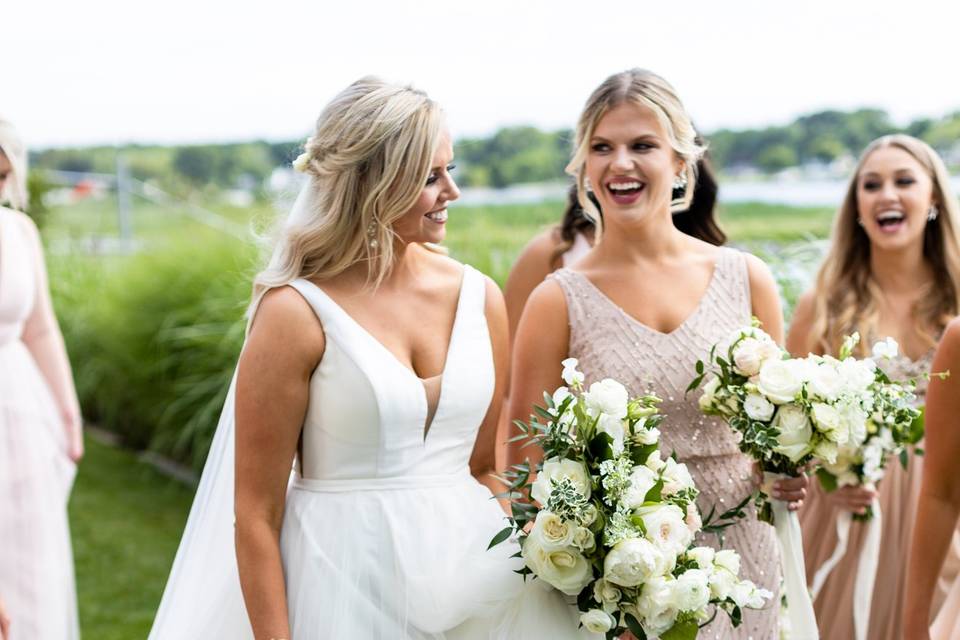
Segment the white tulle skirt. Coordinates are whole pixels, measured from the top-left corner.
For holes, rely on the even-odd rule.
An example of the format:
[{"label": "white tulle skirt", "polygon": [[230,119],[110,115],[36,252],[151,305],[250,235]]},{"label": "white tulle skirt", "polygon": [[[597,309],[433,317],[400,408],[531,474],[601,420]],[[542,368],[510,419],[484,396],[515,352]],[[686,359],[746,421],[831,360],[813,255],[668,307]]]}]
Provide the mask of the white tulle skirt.
[{"label": "white tulle skirt", "polygon": [[79,637],[73,563],[66,507],[76,468],[66,455],[65,433],[53,398],[34,361],[22,343],[15,341],[0,345],[0,596],[5,602],[12,621],[9,640],[73,640]]},{"label": "white tulle skirt", "polygon": [[281,541],[293,638],[347,638],[435,640],[538,638],[579,638],[576,610],[540,581],[525,581],[512,570],[521,567],[516,545],[505,543],[487,551],[491,538],[506,525],[502,512],[487,488],[465,473],[460,476],[333,482],[296,480],[289,492]]}]

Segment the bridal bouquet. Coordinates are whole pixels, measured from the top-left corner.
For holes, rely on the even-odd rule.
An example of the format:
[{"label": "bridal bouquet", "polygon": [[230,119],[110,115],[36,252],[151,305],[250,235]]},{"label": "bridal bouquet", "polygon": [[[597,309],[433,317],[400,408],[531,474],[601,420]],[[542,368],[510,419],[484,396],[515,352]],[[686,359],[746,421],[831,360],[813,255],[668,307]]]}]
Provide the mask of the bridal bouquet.
[{"label": "bridal bouquet", "polygon": [[517,572],[539,578],[565,594],[576,597],[582,626],[613,640],[629,629],[639,640],[655,637],[672,640],[692,639],[718,609],[728,613],[735,627],[741,622],[741,608],[760,608],[772,594],[739,577],[740,557],[733,551],[691,546],[695,535],[704,526],[695,503],[698,492],[686,466],[660,454],[656,395],[630,399],[624,386],[609,378],[583,389],[583,374],[576,370],[576,358],[563,361],[564,386],[544,395],[545,407],[537,407],[530,423],[515,422],[522,432],[516,439],[543,448],[544,458],[532,483],[529,464],[516,465],[506,476],[513,513],[509,525],[492,540],[491,547],[516,534],[525,566]]},{"label": "bridal bouquet", "polygon": [[[873,346],[873,358],[860,361],[863,374],[843,387],[825,389],[824,401],[837,401],[843,409],[850,433],[847,442],[839,443],[834,447],[823,447],[815,457],[819,467],[816,473],[825,490],[830,491],[843,486],[875,486],[883,476],[887,461],[897,454],[905,469],[907,464],[907,445],[919,442],[923,435],[922,412],[914,406],[913,381],[901,384],[891,382],[884,372],[874,364],[874,360],[896,357],[899,345],[892,339],[888,338]],[[839,371],[860,339],[856,333],[844,341],[839,360],[827,357],[819,358],[818,366]],[[865,514],[857,514],[852,518],[863,521],[870,520],[875,513],[870,507]]]}]

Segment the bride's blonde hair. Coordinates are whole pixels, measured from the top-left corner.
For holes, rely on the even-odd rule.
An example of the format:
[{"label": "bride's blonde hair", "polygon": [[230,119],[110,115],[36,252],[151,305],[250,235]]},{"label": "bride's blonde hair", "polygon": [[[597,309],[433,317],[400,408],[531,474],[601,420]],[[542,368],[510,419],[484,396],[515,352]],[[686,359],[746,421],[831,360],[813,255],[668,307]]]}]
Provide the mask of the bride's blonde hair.
[{"label": "bride's blonde hair", "polygon": [[706,149],[698,143],[695,128],[680,99],[671,85],[659,75],[644,69],[634,68],[610,76],[596,88],[587,101],[578,121],[575,136],[573,157],[566,168],[567,173],[575,177],[579,202],[584,212],[597,223],[597,233],[602,230],[602,216],[596,206],[587,195],[586,170],[586,160],[590,150],[590,141],[599,122],[608,111],[624,103],[631,103],[648,108],[654,113],[666,134],[668,142],[673,150],[683,161],[687,185],[682,196],[671,202],[671,211],[681,211],[689,208],[692,200],[697,178],[697,162]]},{"label": "bride's blonde hair", "polygon": [[814,321],[811,328],[810,341],[825,353],[837,354],[844,336],[858,330],[862,338],[857,354],[865,355],[868,341],[878,339],[879,303],[883,294],[870,269],[870,240],[858,222],[858,179],[868,157],[880,148],[897,148],[909,154],[926,170],[932,181],[932,202],[940,210],[936,219],[927,222],[923,246],[924,259],[933,271],[933,277],[921,293],[912,312],[915,333],[932,348],[950,319],[958,314],[960,288],[960,206],[950,186],[949,175],[940,157],[929,145],[908,135],[897,134],[880,137],[866,148],[849,182],[845,197],[834,221],[829,250],[818,272],[815,287]]},{"label": "bride's blonde hair", "polygon": [[366,264],[369,285],[376,286],[388,275],[394,261],[394,233],[391,225],[411,209],[426,184],[442,129],[442,111],[424,92],[408,86],[391,84],[374,77],[365,77],[352,84],[334,98],[319,116],[314,134],[306,141],[303,159],[297,163],[309,178],[288,219],[280,226],[270,263],[254,278],[252,310],[266,291],[301,278],[324,280],[331,278],[358,263]]}]

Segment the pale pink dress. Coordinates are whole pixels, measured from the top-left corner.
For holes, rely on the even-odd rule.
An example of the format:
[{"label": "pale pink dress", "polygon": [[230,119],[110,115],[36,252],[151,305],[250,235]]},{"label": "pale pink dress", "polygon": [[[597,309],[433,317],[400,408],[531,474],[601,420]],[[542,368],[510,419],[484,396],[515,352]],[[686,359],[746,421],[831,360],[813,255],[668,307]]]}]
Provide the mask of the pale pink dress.
[{"label": "pale pink dress", "polygon": [[[745,254],[730,248],[721,248],[711,282],[695,311],[674,331],[665,335],[632,318],[604,294],[581,272],[563,268],[550,276],[561,286],[566,299],[570,329],[569,357],[577,357],[587,385],[607,377],[621,381],[633,395],[654,391],[663,401],[660,407],[665,419],[661,426],[663,451],[676,453],[679,460],[687,465],[701,493],[697,503],[704,516],[713,508],[722,513],[755,491],[751,460],[739,452],[736,434],[721,420],[703,416],[698,407],[699,391],[684,394],[695,373],[695,362],[707,357],[712,346],[728,337],[735,329],[749,324],[752,315],[750,290]],[[752,505],[746,519],[727,530],[724,547],[734,549],[742,556],[741,575],[776,594],[780,586],[780,557],[773,527],[757,520]],[[742,626],[733,629],[723,612],[697,636],[702,640],[776,640],[779,636],[779,599],[774,598],[764,610],[745,610]],[[697,542],[718,548],[717,536],[702,535]]]},{"label": "pale pink dress", "polygon": [[[37,229],[25,215],[0,207],[0,596],[4,599],[12,622],[8,640],[72,640],[79,637],[73,566],[66,506],[76,467],[67,455],[67,432],[62,415],[76,415],[76,400],[60,334],[52,312]],[[52,391],[60,388],[63,398]]]}]

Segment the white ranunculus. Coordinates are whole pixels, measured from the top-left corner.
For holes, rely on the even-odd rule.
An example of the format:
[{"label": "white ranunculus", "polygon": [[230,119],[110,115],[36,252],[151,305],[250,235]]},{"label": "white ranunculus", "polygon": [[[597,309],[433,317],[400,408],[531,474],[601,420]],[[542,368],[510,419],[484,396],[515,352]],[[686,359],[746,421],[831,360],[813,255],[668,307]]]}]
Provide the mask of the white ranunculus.
[{"label": "white ranunculus", "polygon": [[843,390],[845,385],[838,368],[839,363],[835,360],[831,358],[824,358],[813,370],[812,375],[808,383],[808,391],[814,396],[826,401],[831,402],[835,400]]},{"label": "white ranunculus", "polygon": [[567,358],[561,362],[563,369],[562,374],[562,378],[567,385],[573,385],[582,384],[584,380],[584,374],[577,370],[578,363],[578,359],[574,358]]},{"label": "white ranunculus", "polygon": [[798,373],[798,368],[793,360],[767,360],[761,367],[758,377],[757,385],[760,392],[775,404],[783,404],[793,401],[801,390],[803,382]]},{"label": "white ranunculus", "polygon": [[694,612],[706,607],[710,599],[710,588],[708,582],[708,575],[705,571],[698,569],[690,569],[677,577],[673,585],[672,604],[682,612]]},{"label": "white ranunculus", "polygon": [[594,583],[594,588],[593,592],[595,600],[600,603],[604,610],[611,613],[617,609],[617,605],[620,601],[622,597],[622,592],[616,585],[603,578],[599,578]]},{"label": "white ranunculus", "polygon": [[873,360],[868,358],[860,360],[851,357],[846,359],[840,363],[839,368],[840,374],[844,382],[844,388],[846,393],[856,395],[861,395],[867,392],[870,386],[875,382],[876,376],[876,365]]},{"label": "white ranunculus", "polygon": [[531,535],[525,538],[521,553],[526,565],[540,578],[565,594],[573,596],[578,595],[583,588],[591,582],[593,576],[591,566],[584,556],[573,548],[552,551],[544,548],[539,537]]},{"label": "white ranunculus", "polygon": [[685,464],[676,462],[673,458],[666,458],[662,476],[664,481],[663,494],[665,496],[673,495],[685,489],[693,488],[695,485],[692,477],[688,469]]},{"label": "white ranunculus", "polygon": [[726,569],[721,567],[716,567],[709,577],[709,585],[712,597],[722,601],[729,597],[734,586],[738,581],[737,576]]},{"label": "white ranunculus", "polygon": [[693,536],[686,524],[685,519],[686,514],[676,505],[668,504],[658,504],[639,508],[635,512],[642,518],[646,531],[646,537],[668,556],[675,556],[683,552],[691,543]]},{"label": "white ranunculus", "polygon": [[675,623],[680,610],[670,604],[674,596],[673,589],[674,579],[660,576],[656,576],[645,582],[637,602],[637,613],[641,616],[644,629],[649,636],[658,636],[669,630]]},{"label": "white ranunculus", "polygon": [[763,359],[761,353],[761,342],[755,338],[750,337],[742,339],[733,350],[733,360],[734,370],[741,375],[748,377],[755,375],[759,372]]},{"label": "white ranunculus", "polygon": [[599,417],[596,429],[598,433],[606,433],[612,438],[612,449],[615,456],[623,452],[626,432],[622,419],[608,414],[602,413]]},{"label": "white ranunculus", "polygon": [[622,384],[610,378],[606,378],[598,382],[591,384],[589,389],[583,396],[588,408],[593,416],[601,413],[621,419],[627,417],[628,392]]},{"label": "white ranunculus", "polygon": [[743,408],[746,413],[751,419],[761,421],[768,421],[772,417],[776,407],[762,395],[754,393],[748,393],[744,402]]},{"label": "white ranunculus", "polygon": [[772,595],[769,591],[757,588],[754,584],[748,581],[744,581],[736,584],[731,591],[730,596],[739,607],[744,608],[758,609],[763,607],[765,603]]},{"label": "white ranunculus", "polygon": [[569,478],[576,489],[588,499],[591,493],[590,476],[582,463],[573,460],[552,458],[544,462],[543,466],[531,488],[531,497],[542,505],[546,505],[552,491],[552,481],[564,478]]},{"label": "white ranunculus", "polygon": [[549,510],[543,509],[537,515],[530,535],[539,537],[541,546],[548,551],[564,549],[572,545],[577,527],[576,523],[564,520]]},{"label": "white ranunculus", "polygon": [[643,538],[627,538],[616,544],[608,553],[604,561],[604,578],[610,583],[623,587],[633,587],[641,584],[655,576],[662,575],[666,564],[663,554],[653,543]]},{"label": "white ranunculus", "polygon": [[645,466],[654,472],[658,472],[666,466],[661,457],[659,450],[654,450],[649,455],[645,462]]},{"label": "white ranunculus", "polygon": [[641,507],[647,494],[658,481],[658,474],[647,467],[639,465],[635,467],[630,476],[630,486],[625,492],[622,499],[624,506],[633,509]]},{"label": "white ranunculus", "polygon": [[729,549],[725,549],[716,552],[714,558],[714,563],[715,567],[721,568],[726,570],[735,576],[738,576],[740,571],[740,556],[736,551]]},{"label": "white ranunculus", "polygon": [[896,340],[891,337],[887,337],[887,338],[874,344],[872,351],[872,356],[877,359],[888,359],[896,357],[899,351],[899,346]]},{"label": "white ranunculus", "polygon": [[702,528],[703,524],[699,510],[694,502],[687,504],[685,521],[686,525],[693,535],[696,535]]},{"label": "white ranunculus", "polygon": [[839,444],[845,444],[849,439],[849,431],[845,427],[840,414],[835,407],[824,403],[812,403],[811,408],[811,417],[818,430],[828,439]]},{"label": "white ranunculus", "polygon": [[720,385],[720,379],[716,376],[712,376],[704,386],[703,392],[698,401],[699,406],[701,410],[707,410],[711,409],[715,401],[715,395]]},{"label": "white ranunculus", "polygon": [[610,614],[600,609],[592,609],[580,615],[580,622],[588,632],[603,634],[610,630],[614,625],[614,620]]},{"label": "white ranunculus", "polygon": [[798,461],[811,451],[812,428],[808,419],[802,408],[793,404],[786,404],[779,407],[772,423],[773,426],[780,430],[774,450],[789,458],[793,462]]},{"label": "white ranunculus", "polygon": [[710,547],[702,547],[695,547],[687,551],[686,556],[695,561],[699,568],[712,573],[714,564],[715,550]]}]

